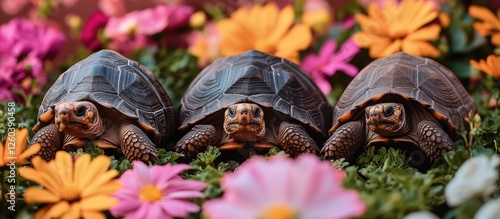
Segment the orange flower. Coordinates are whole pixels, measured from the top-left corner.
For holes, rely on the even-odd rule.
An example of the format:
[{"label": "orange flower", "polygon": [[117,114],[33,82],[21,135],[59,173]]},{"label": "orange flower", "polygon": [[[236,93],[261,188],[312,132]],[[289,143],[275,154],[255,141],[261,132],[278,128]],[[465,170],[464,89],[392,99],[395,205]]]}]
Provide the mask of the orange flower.
[{"label": "orange flower", "polygon": [[299,62],[299,51],[307,48],[310,44],[312,40],[312,36],[310,28],[306,25],[300,23],[293,25],[295,17],[293,7],[289,5],[284,8],[280,11],[277,5],[273,1],[263,6],[257,5],[250,9],[244,8],[240,8],[231,14],[230,18],[221,20],[218,24],[218,29],[221,36],[221,51],[224,56],[235,55],[253,49],[284,58],[298,64]]},{"label": "orange flower", "polygon": [[486,60],[480,60],[479,62],[475,60],[470,60],[470,64],[483,72],[489,75],[498,79],[500,79],[500,56],[490,55],[489,55]]},{"label": "orange flower", "polygon": [[354,40],[360,47],[369,48],[369,53],[372,58],[380,58],[388,56],[401,51],[414,55],[419,56],[440,57],[440,51],[427,41],[438,39],[441,30],[441,26],[437,24],[428,24],[439,17],[439,12],[435,9],[433,4],[424,0],[402,0],[399,4],[393,1],[386,2],[385,6],[382,10],[374,3],[370,4],[368,8],[368,15],[360,14],[356,14],[355,19],[360,24],[362,31],[354,34]]},{"label": "orange flower", "polygon": [[497,15],[493,14],[489,9],[480,6],[473,5],[469,7],[469,14],[473,17],[477,19],[482,20],[482,22],[475,22],[473,25],[474,29],[482,36],[491,36],[491,43],[497,46],[500,46],[500,10],[497,11]]},{"label": "orange flower", "polygon": [[64,151],[58,151],[54,160],[47,162],[42,159],[38,156],[32,159],[33,168],[19,168],[18,171],[23,178],[39,183],[43,188],[36,186],[29,187],[25,191],[24,196],[26,204],[44,203],[46,205],[35,213],[35,219],[40,218],[105,218],[105,216],[101,211],[106,210],[118,203],[117,199],[110,195],[121,188],[122,184],[119,181],[112,179],[118,175],[118,170],[108,170],[111,162],[109,156],[101,155],[91,160],[91,156],[88,154],[81,155],[75,162],[68,152]]},{"label": "orange flower", "polygon": [[0,141],[0,167],[6,166],[8,164],[12,162],[19,164],[26,163],[26,159],[31,156],[38,152],[40,148],[40,144],[35,144],[25,151],[27,144],[28,128],[23,128],[21,129],[17,129],[13,132],[9,132],[7,135],[5,145]]}]

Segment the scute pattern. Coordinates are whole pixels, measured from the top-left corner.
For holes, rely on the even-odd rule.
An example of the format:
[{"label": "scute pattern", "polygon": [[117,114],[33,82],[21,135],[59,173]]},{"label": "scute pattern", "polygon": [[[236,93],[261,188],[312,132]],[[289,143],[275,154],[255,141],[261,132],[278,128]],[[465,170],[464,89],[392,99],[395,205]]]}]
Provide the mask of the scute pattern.
[{"label": "scute pattern", "polygon": [[346,89],[342,95],[334,110],[333,126],[330,133],[344,123],[349,121],[365,107],[385,95],[390,94],[396,94],[401,96],[406,99],[415,100],[432,113],[443,123],[443,126],[449,129],[456,129],[460,127],[464,124],[463,118],[468,116],[469,111],[476,111],[476,106],[474,102],[460,82],[452,72],[440,64],[430,59],[412,56],[402,52],[382,59],[376,60],[366,67],[357,75]]},{"label": "scute pattern", "polygon": [[116,110],[129,117],[154,128],[156,133],[148,133],[155,137],[152,142],[159,143],[165,141],[175,129],[175,114],[173,105],[166,92],[151,72],[136,62],[128,59],[115,52],[108,50],[101,50],[76,64],[61,75],[48,91],[44,98],[39,110],[39,116],[46,112],[52,106],[60,102],[88,100]]},{"label": "scute pattern", "polygon": [[332,110],[318,88],[304,71],[294,64],[286,60],[257,51],[252,50],[245,53],[216,61],[201,72],[193,81],[181,101],[180,111],[181,129],[185,129],[202,119],[232,104],[242,102],[253,102],[265,107],[272,108],[301,122],[308,125],[318,132],[324,132],[331,124]]}]

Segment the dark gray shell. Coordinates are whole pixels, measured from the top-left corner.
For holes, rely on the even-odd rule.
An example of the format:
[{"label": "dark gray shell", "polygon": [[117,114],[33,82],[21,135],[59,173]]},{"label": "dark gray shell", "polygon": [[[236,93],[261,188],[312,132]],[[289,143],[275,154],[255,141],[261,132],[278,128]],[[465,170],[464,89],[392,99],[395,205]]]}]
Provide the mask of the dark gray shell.
[{"label": "dark gray shell", "polygon": [[309,76],[298,66],[287,60],[257,51],[252,50],[241,54],[218,60],[205,68],[193,81],[181,101],[180,113],[181,125],[179,129],[183,130],[212,114],[225,109],[231,104],[245,102],[252,102],[264,107],[271,108],[304,124],[309,126],[316,132],[325,134],[331,123],[332,110],[323,94]]},{"label": "dark gray shell", "polygon": [[[109,50],[101,50],[82,60],[74,65],[61,75],[48,91],[45,96],[39,110],[38,117],[47,111],[52,106],[61,102],[89,101],[100,104],[105,107],[114,109],[118,112],[138,122],[153,128],[155,133],[146,133],[153,137],[153,142],[158,143],[164,142],[175,129],[175,114],[173,105],[168,95],[156,78],[150,71],[138,63],[124,57],[116,52]],[[47,124],[40,124],[37,126],[42,126]]]},{"label": "dark gray shell", "polygon": [[[384,102],[389,101],[407,100],[414,101],[432,113],[437,120],[441,122],[448,132],[453,132],[462,126],[469,112],[476,112],[476,106],[473,100],[456,76],[451,71],[440,64],[428,58],[416,57],[402,52],[387,57],[376,60],[371,63],[362,70],[352,81],[341,96],[334,110],[333,126],[329,133],[331,133],[341,125],[353,119],[366,107],[384,99]],[[393,98],[398,96],[403,98],[397,100]],[[390,95],[394,96],[387,98]]]}]

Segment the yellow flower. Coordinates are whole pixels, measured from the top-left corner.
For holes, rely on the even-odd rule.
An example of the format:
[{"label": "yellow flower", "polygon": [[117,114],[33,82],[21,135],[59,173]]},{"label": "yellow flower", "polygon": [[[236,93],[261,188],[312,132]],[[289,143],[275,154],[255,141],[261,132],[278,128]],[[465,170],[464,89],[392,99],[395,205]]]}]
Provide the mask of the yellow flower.
[{"label": "yellow flower", "polygon": [[105,216],[101,211],[106,210],[118,203],[118,200],[110,196],[122,186],[120,182],[112,179],[118,175],[117,170],[108,170],[111,162],[109,157],[101,155],[91,160],[91,156],[88,154],[81,155],[75,162],[69,153],[65,151],[58,151],[54,160],[47,162],[42,159],[38,156],[32,159],[33,168],[18,168],[19,174],[24,178],[38,183],[44,187],[34,186],[26,189],[24,194],[25,202],[28,204],[43,203],[47,205],[35,213],[35,219],[42,218],[105,218]]},{"label": "yellow flower", "polygon": [[0,167],[6,166],[8,164],[12,162],[19,164],[26,163],[27,158],[37,153],[40,149],[40,144],[35,144],[25,151],[27,144],[28,128],[23,128],[21,129],[16,129],[12,132],[8,132],[6,139],[5,145],[0,141]]},{"label": "yellow flower", "polygon": [[424,0],[404,0],[398,4],[393,1],[386,2],[385,6],[382,10],[375,3],[371,3],[368,8],[368,15],[360,14],[355,14],[355,20],[360,24],[362,31],[354,34],[354,40],[360,47],[369,48],[369,53],[372,58],[380,58],[388,56],[401,51],[414,55],[419,56],[440,57],[440,51],[433,46],[429,41],[438,39],[441,30],[441,26],[437,24],[428,24],[439,17],[439,12],[435,10],[433,4]]},{"label": "yellow flower", "polygon": [[480,60],[479,62],[475,60],[470,60],[470,64],[485,73],[489,75],[498,79],[500,79],[500,56],[490,55],[489,55],[486,60]]},{"label": "yellow flower", "polygon": [[284,8],[280,11],[278,7],[273,1],[263,6],[259,5],[254,6],[250,9],[244,8],[240,8],[231,14],[230,18],[221,20],[218,24],[218,29],[221,36],[221,53],[225,56],[235,55],[252,49],[285,58],[295,63],[299,64],[299,51],[307,48],[310,44],[312,40],[312,34],[308,25],[300,23],[293,25],[295,17],[293,7],[289,5]]},{"label": "yellow flower", "polygon": [[482,20],[482,22],[475,22],[473,25],[474,29],[482,36],[491,36],[491,43],[497,46],[500,46],[500,10],[497,11],[497,15],[493,14],[489,9],[480,6],[473,5],[469,7],[469,14],[473,17],[477,19]]},{"label": "yellow flower", "polygon": [[312,11],[307,11],[303,14],[301,19],[304,24],[308,24],[316,33],[325,33],[327,30],[333,19],[331,14],[327,9],[322,8]]}]

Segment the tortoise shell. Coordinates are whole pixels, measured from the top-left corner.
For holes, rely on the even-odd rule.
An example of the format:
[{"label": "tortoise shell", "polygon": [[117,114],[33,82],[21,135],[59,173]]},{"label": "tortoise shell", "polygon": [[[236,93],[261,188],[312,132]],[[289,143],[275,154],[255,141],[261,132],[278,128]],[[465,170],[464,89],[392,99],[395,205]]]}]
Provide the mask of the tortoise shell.
[{"label": "tortoise shell", "polygon": [[201,120],[217,112],[224,110],[232,104],[246,102],[255,103],[265,108],[274,110],[298,121],[315,132],[326,136],[326,131],[331,125],[332,110],[319,88],[301,68],[290,61],[254,50],[251,50],[238,55],[220,59],[204,69],[191,83],[181,101],[180,112],[181,125],[179,129],[184,130],[191,126],[196,124]]},{"label": "tortoise shell", "polygon": [[[39,109],[38,118],[49,110],[49,108],[59,103],[79,101],[90,101],[107,109],[113,109],[116,113],[120,113],[137,122],[139,126],[145,131],[154,143],[158,144],[164,142],[175,128],[175,117],[173,104],[168,95],[154,75],[147,69],[138,63],[124,57],[116,52],[109,50],[101,50],[74,65],[62,74],[59,77],[47,92]],[[48,124],[39,119],[38,123],[34,130],[36,132],[42,127]],[[115,118],[108,118],[112,121]]]},{"label": "tortoise shell", "polygon": [[374,61],[363,69],[351,82],[344,91],[334,109],[333,126],[330,130],[331,134],[341,125],[354,119],[368,106],[380,102],[397,102],[403,100],[414,101],[427,110],[440,122],[445,131],[452,136],[456,130],[464,125],[464,118],[468,117],[468,112],[476,112],[476,106],[473,100],[459,80],[450,70],[433,60],[426,58],[412,56],[403,52],[399,52],[391,56]]}]

